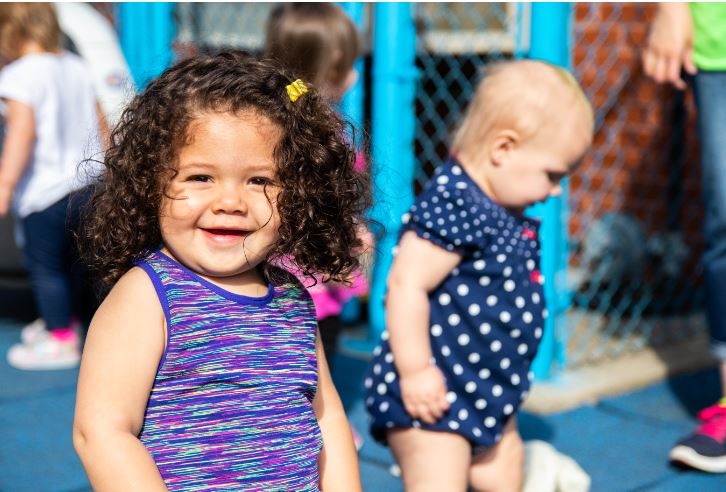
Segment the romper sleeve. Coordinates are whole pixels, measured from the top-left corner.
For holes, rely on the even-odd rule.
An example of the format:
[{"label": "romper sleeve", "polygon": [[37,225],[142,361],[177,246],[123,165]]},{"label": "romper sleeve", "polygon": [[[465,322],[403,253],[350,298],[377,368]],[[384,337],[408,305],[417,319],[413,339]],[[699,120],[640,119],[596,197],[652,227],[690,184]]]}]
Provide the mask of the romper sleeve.
[{"label": "romper sleeve", "polygon": [[449,251],[465,254],[474,250],[479,250],[485,245],[484,222],[480,204],[476,198],[477,190],[472,189],[471,184],[455,175],[444,171],[436,173],[409,211],[403,217],[402,234],[411,229],[419,236]]}]

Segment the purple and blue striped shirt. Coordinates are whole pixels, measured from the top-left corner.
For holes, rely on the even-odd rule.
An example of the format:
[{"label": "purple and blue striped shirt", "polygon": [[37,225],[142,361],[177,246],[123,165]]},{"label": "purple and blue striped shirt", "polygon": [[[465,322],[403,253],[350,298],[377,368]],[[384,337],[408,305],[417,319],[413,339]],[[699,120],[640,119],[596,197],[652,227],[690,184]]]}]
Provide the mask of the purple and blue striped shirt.
[{"label": "purple and blue striped shirt", "polygon": [[276,490],[317,491],[319,478],[317,459],[322,447],[322,437],[312,405],[317,386],[316,327],[315,310],[309,295],[291,276],[290,282],[280,286],[270,286],[266,296],[254,298],[234,294],[207,281],[159,251],[155,251],[136,264],[150,276],[165,313],[168,337],[165,352],[159,366],[147,406],[140,439],[152,456],[169,490]]}]

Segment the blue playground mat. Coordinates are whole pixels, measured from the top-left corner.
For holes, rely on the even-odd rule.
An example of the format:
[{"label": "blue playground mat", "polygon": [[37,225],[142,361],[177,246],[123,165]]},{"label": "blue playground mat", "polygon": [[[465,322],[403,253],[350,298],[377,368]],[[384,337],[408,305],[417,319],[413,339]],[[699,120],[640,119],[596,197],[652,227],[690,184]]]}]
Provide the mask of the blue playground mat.
[{"label": "blue playground mat", "polygon": [[[718,379],[715,369],[692,374],[681,375],[639,391],[566,412],[545,416],[521,414],[520,426],[524,439],[543,439],[574,458],[592,477],[592,491],[726,491],[726,475],[709,475],[668,465],[667,456],[669,448],[682,435],[693,429],[696,410],[715,401],[718,396]],[[71,432],[77,371],[21,372],[8,367],[3,355],[0,366],[0,433],[3,442],[0,448],[0,491],[65,492],[90,490],[88,482],[72,447]],[[362,399],[362,382],[366,362],[340,355],[335,360],[334,376],[352,424],[362,433],[365,441],[360,453],[364,490],[375,492],[402,491],[401,481],[388,472],[393,460],[389,450],[373,441],[367,434],[367,419]],[[10,345],[18,341],[20,328],[26,320],[0,318],[0,350],[4,354]]]}]

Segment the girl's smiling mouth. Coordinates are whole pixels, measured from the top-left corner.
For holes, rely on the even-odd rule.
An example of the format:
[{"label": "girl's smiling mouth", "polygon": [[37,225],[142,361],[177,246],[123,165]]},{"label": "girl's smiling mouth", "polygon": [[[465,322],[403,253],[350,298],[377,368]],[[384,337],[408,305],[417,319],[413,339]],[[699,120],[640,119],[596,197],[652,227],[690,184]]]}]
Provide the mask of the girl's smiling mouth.
[{"label": "girl's smiling mouth", "polygon": [[245,238],[250,234],[250,231],[239,229],[208,228],[201,228],[205,235],[205,236],[214,241],[219,242],[233,243]]}]

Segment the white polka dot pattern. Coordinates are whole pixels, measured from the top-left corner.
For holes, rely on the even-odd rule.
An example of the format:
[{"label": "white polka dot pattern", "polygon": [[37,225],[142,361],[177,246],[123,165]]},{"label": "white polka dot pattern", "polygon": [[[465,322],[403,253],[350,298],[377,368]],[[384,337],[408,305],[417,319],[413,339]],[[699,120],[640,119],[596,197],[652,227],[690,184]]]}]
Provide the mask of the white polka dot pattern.
[{"label": "white polka dot pattern", "polygon": [[529,368],[542,336],[544,301],[541,273],[538,269],[539,257],[536,222],[508,211],[489,199],[458,164],[450,162],[439,169],[403,219],[402,233],[409,230],[438,246],[461,255],[461,262],[429,295],[429,337],[432,353],[431,362],[440,369],[446,380],[449,409],[442,418],[432,425],[411,418],[402,406],[398,375],[390,351],[387,331],[382,338],[382,345],[374,351],[369,372],[364,380],[367,407],[371,417],[371,433],[379,440],[383,439],[385,430],[394,427],[414,427],[459,433],[477,446],[490,446],[500,440],[507,417],[516,412],[527,393],[531,382]]}]

